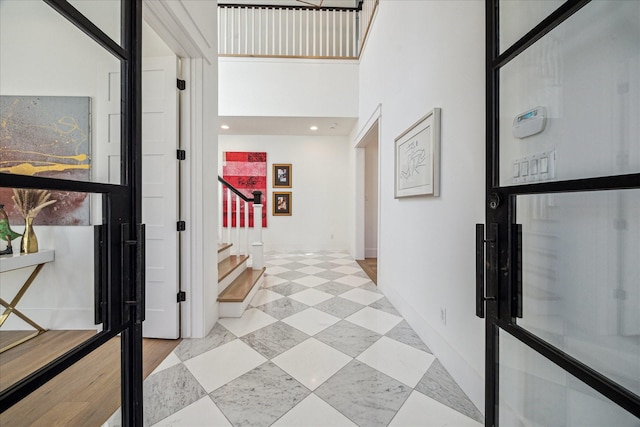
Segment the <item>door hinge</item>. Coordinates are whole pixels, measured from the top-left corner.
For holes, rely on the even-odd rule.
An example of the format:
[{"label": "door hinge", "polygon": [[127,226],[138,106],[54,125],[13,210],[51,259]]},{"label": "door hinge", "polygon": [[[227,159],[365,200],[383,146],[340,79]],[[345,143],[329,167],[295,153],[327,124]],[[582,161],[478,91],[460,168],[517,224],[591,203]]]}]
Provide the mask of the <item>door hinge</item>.
[{"label": "door hinge", "polygon": [[177,88],[180,90],[185,90],[186,88],[186,81],[181,79],[177,79]]},{"label": "door hinge", "polygon": [[180,160],[185,160],[186,158],[186,151],[181,149],[178,149],[177,152],[177,159]]},{"label": "door hinge", "polygon": [[177,302],[185,302],[186,300],[186,292],[184,291],[179,291],[177,294]]},{"label": "door hinge", "polygon": [[177,231],[185,231],[186,229],[186,222],[184,221],[178,221],[177,224]]}]

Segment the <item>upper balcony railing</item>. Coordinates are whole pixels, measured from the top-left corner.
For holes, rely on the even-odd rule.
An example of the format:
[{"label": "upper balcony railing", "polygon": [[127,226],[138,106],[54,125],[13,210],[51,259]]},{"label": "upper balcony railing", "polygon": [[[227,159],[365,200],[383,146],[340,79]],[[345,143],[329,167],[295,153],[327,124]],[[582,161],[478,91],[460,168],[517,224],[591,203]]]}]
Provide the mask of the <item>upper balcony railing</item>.
[{"label": "upper balcony railing", "polygon": [[358,8],[323,8],[219,4],[218,13],[218,26],[219,32],[218,47],[220,56],[281,57],[306,58],[358,59],[379,0],[360,0]]}]

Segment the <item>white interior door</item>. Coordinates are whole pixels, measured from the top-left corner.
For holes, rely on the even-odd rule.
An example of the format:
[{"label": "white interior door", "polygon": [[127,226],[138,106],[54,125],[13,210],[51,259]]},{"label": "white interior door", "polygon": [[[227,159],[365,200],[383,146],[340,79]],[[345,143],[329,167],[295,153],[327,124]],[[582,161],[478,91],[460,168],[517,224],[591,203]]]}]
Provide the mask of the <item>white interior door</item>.
[{"label": "white interior door", "polygon": [[178,90],[176,85],[178,65],[177,57],[145,58],[143,62],[142,87],[142,137],[143,141],[142,200],[142,217],[146,227],[146,318],[143,324],[144,337],[174,339],[179,337],[179,305],[176,298],[179,288],[178,247],[178,234],[176,226],[178,219],[178,194],[179,184],[176,151],[178,147]]}]

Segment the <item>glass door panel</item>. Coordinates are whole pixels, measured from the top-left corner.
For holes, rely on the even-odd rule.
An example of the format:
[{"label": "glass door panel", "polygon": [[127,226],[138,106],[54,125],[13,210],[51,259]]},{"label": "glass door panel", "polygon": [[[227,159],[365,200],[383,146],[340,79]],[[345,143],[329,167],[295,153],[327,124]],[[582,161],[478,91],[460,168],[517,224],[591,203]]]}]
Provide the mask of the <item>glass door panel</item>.
[{"label": "glass door panel", "polygon": [[506,186],[635,173],[640,172],[640,63],[640,1],[599,2],[595,1],[586,6],[500,69],[499,126],[500,154],[500,186]]},{"label": "glass door panel", "polygon": [[640,420],[582,382],[505,332],[501,330],[499,335],[500,343],[499,367],[500,371],[499,384],[500,391],[499,412],[499,426],[528,427],[534,426],[555,427],[600,427],[605,426],[628,427],[640,427]]},{"label": "glass door panel", "polygon": [[86,17],[115,42],[121,46],[121,32],[122,32],[120,20],[121,16],[121,2],[112,0],[92,0],[90,3],[85,0],[68,0],[69,3]]},{"label": "glass door panel", "polygon": [[[120,138],[121,106],[120,61],[97,43],[42,1],[16,1],[0,0],[0,39],[2,43],[0,51],[0,172],[89,182],[120,183],[121,142]],[[119,2],[83,2],[89,5],[109,3],[119,6]],[[111,13],[114,24],[119,27],[119,15]]]},{"label": "glass door panel", "polygon": [[547,0],[543,1],[537,0],[499,0],[500,20],[500,54],[508,48],[536,26],[541,21],[549,15],[565,2],[565,0]]},{"label": "glass door panel", "polygon": [[[120,355],[122,350],[120,337],[114,337],[59,375],[1,414],[2,425],[29,426],[41,425],[72,426],[119,426],[123,425],[120,419],[121,373]],[[90,405],[92,400],[101,400],[101,405]],[[56,345],[55,340],[52,345]]]},{"label": "glass door panel", "polygon": [[[0,188],[0,194],[13,196],[0,198],[4,213],[0,213],[4,238],[0,239],[0,296],[0,381],[0,392],[102,331],[104,283],[96,279],[96,239],[94,226],[102,224],[100,207],[101,195],[72,192],[14,189]],[[45,205],[30,222],[32,226],[28,227],[19,207],[41,205]],[[92,203],[98,214],[90,218]],[[22,248],[31,253],[21,253]],[[6,236],[11,243],[10,251]]]},{"label": "glass door panel", "polygon": [[522,225],[522,317],[516,323],[635,393],[640,394],[640,189],[626,190],[517,196],[517,223]]}]

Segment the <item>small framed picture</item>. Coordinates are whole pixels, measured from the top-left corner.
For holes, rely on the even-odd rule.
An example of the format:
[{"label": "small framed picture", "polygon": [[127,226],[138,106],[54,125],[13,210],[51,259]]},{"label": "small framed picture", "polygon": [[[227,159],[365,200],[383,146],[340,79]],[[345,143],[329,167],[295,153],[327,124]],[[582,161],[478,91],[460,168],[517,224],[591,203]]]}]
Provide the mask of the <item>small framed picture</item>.
[{"label": "small framed picture", "polygon": [[273,188],[292,188],[291,173],[291,164],[273,164]]},{"label": "small framed picture", "polygon": [[440,186],[440,120],[441,112],[440,108],[435,108],[395,139],[395,198],[418,196],[439,196]]},{"label": "small framed picture", "polygon": [[273,192],[273,204],[272,202],[273,210],[273,216],[291,216],[291,192]]}]

